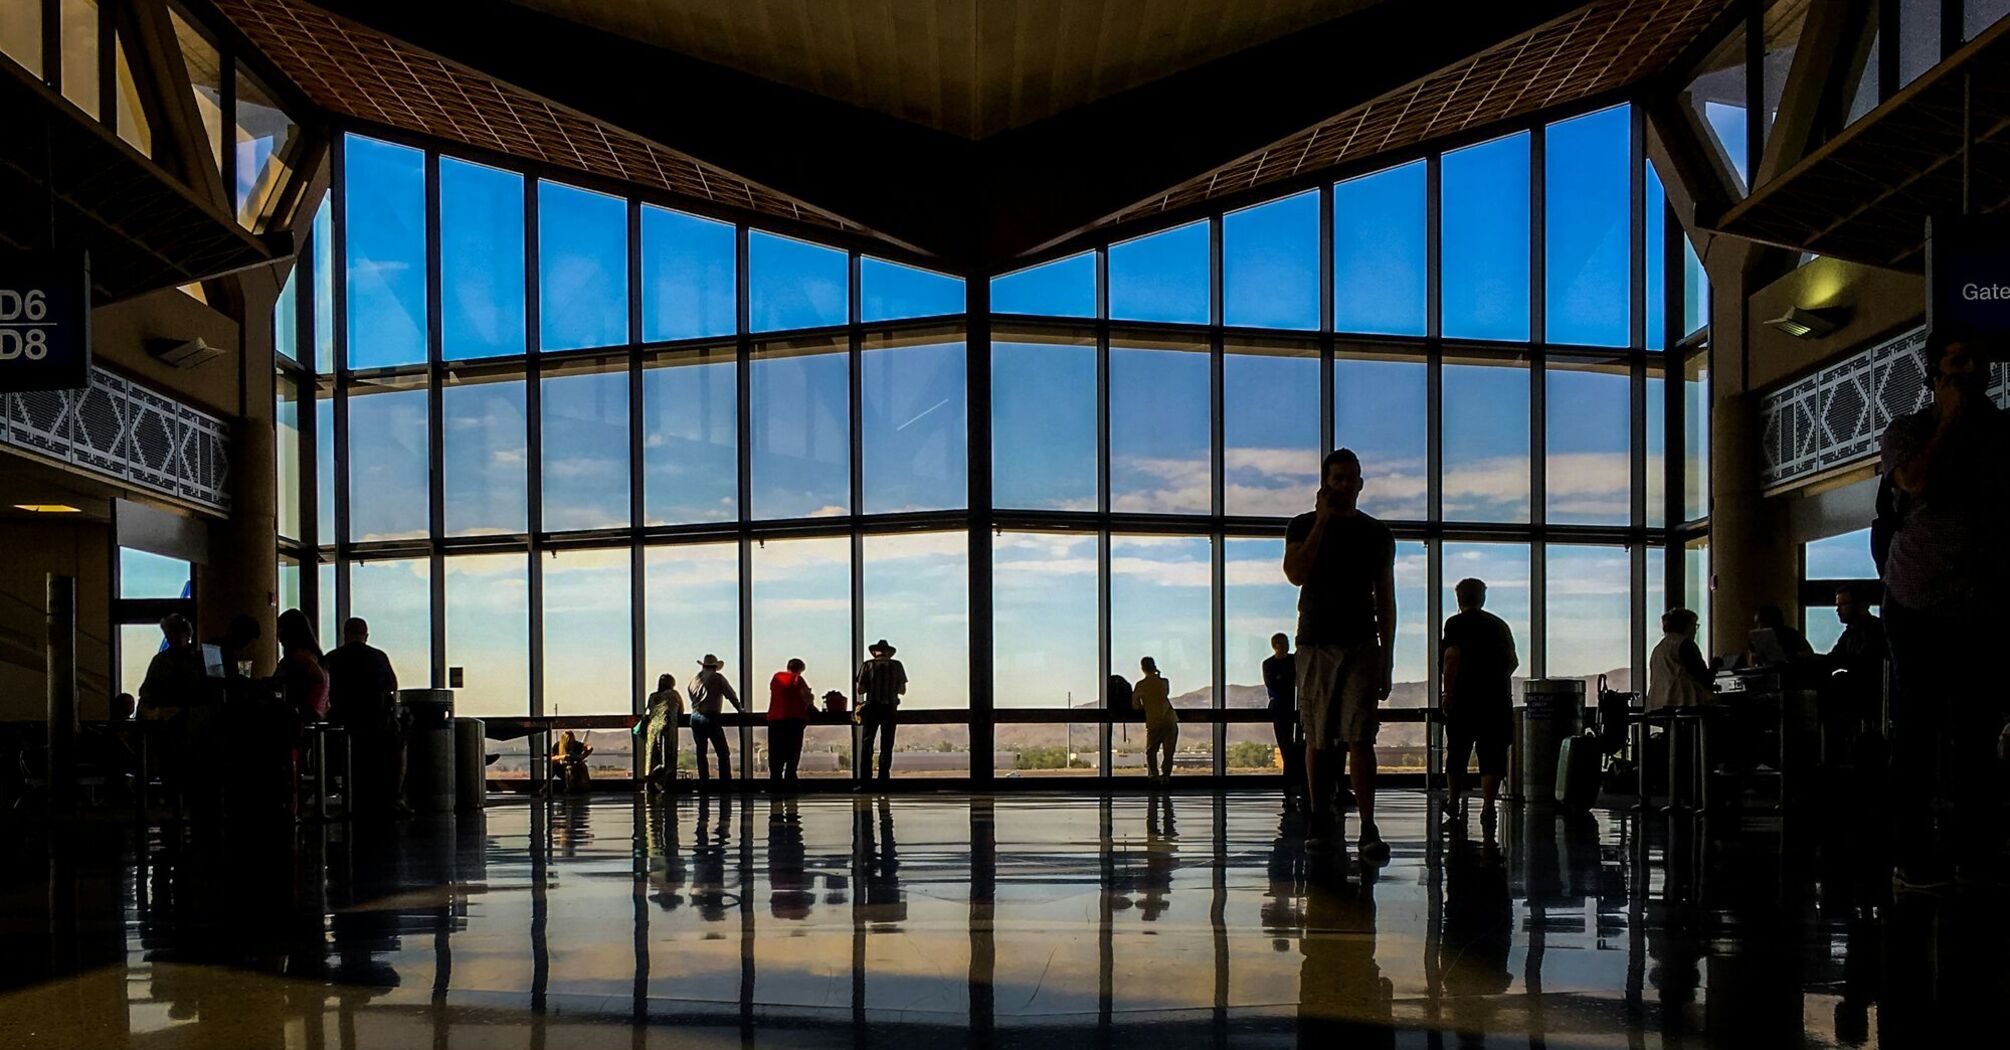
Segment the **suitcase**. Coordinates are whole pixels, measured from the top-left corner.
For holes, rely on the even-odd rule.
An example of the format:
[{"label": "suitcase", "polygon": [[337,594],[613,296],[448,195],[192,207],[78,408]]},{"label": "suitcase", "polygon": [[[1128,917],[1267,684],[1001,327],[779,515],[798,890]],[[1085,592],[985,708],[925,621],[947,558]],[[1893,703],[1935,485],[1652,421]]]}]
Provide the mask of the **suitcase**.
[{"label": "suitcase", "polygon": [[1562,742],[1557,766],[1555,798],[1558,803],[1569,808],[1584,810],[1589,809],[1596,801],[1600,787],[1601,761],[1601,743],[1596,735],[1587,734],[1569,737]]}]

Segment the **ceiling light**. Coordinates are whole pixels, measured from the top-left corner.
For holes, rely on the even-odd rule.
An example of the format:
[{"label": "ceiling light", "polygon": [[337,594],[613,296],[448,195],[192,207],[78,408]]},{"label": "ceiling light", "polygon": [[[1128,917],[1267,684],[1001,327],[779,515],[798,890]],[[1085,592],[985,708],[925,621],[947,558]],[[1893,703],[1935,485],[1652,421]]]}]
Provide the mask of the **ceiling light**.
[{"label": "ceiling light", "polygon": [[64,504],[52,503],[43,504],[39,503],[13,505],[15,509],[33,513],[56,514],[66,514],[81,513],[80,508]]},{"label": "ceiling light", "polygon": [[1847,314],[1835,308],[1817,310],[1805,309],[1797,306],[1789,308],[1781,317],[1766,320],[1764,324],[1795,338],[1808,339],[1819,339],[1836,331],[1847,318]]}]

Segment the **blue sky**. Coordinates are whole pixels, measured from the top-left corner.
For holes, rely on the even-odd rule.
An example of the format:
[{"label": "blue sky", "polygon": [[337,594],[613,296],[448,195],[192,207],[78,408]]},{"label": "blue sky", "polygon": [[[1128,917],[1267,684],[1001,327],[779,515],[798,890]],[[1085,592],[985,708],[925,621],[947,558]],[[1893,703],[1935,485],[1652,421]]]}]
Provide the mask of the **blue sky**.
[{"label": "blue sky", "polygon": [[[449,373],[442,404],[447,535],[509,534],[528,528],[528,392],[520,359],[533,341],[548,351],[616,346],[615,358],[548,366],[541,385],[546,530],[736,521],[738,514],[737,296],[758,339],[749,369],[751,514],[756,520],[962,508],[967,497],[966,350],[957,327],[868,340],[859,359],[862,497],[853,507],[847,340],[780,334],[796,329],[962,313],[963,281],[903,264],[861,257],[854,305],[847,252],[760,230],[747,232],[748,288],[736,284],[732,225],[444,157],[440,163],[441,302],[426,301],[423,155],[401,146],[347,138],[349,361],[357,369],[425,362],[428,315],[437,310],[443,361],[502,358]],[[1345,337],[1426,335],[1428,163],[1420,159],[1333,185],[1334,435],[1364,458],[1367,510],[1394,520],[1426,517],[1429,375],[1422,358],[1348,346]],[[1539,377],[1511,347],[1448,354],[1441,375],[1446,520],[1519,523],[1530,519],[1530,384],[1545,383],[1550,521],[1623,524],[1631,509],[1629,379],[1562,355]],[[819,689],[843,686],[851,671],[852,553],[848,539],[756,543],[750,552],[752,652],[739,652],[741,550],[735,542],[646,548],[642,585],[647,667],[686,679],[699,654],[715,652],[759,685],[790,655],[804,658]],[[1271,631],[1292,627],[1296,594],[1278,574],[1279,540],[1120,535],[1111,538],[1112,638],[1119,672],[1150,651],[1183,693],[1213,681],[1208,588],[1220,556],[1230,683],[1253,683]],[[1545,337],[1552,345],[1625,346],[1637,307],[1658,336],[1657,306],[1629,300],[1629,112],[1622,106],[1546,128]],[[1090,341],[999,327],[992,348],[993,486],[999,508],[1091,511],[1097,506],[1096,349]],[[1109,351],[1110,506],[1121,512],[1207,514],[1215,483],[1207,344],[1118,333]],[[1479,343],[1530,338],[1530,133],[1518,133],[1446,154],[1440,161],[1444,336]],[[1097,693],[1095,537],[1010,531],[993,536],[998,704],[1088,703]],[[1279,518],[1311,506],[1321,434],[1318,357],[1283,341],[1229,336],[1222,365],[1222,491],[1227,514]],[[967,704],[967,537],[958,533],[868,536],[859,568],[865,633],[900,644],[923,707]],[[629,705],[629,554],[568,550],[543,562],[547,709],[616,711]],[[1311,189],[1224,215],[1220,315],[1228,325],[1314,332],[1320,321],[1319,192]],[[424,386],[359,386],[350,401],[351,539],[411,539],[427,534]],[[448,663],[467,668],[475,706],[516,711],[527,696],[528,557],[460,554],[446,560]],[[1217,311],[1209,299],[1209,224],[1196,221],[1109,246],[1106,289],[1112,320],[1206,324]],[[1626,551],[1550,549],[1551,670],[1590,673],[1626,662]],[[354,607],[396,636],[407,677],[424,677],[429,567],[420,559],[355,564]],[[1098,300],[1096,256],[1086,253],[990,279],[994,312],[1094,317]],[[1445,582],[1473,573],[1495,580],[1495,606],[1527,632],[1527,545],[1451,544],[1443,552]],[[1424,675],[1427,550],[1407,543],[1399,556],[1401,679]],[[643,344],[641,463],[628,462],[630,340]],[[632,208],[639,209],[639,329],[631,334],[626,257]],[[322,539],[332,533],[331,427],[321,428]],[[325,307],[316,309],[315,355],[325,369],[335,342]],[[1661,195],[1649,170],[1647,239],[1659,237]],[[629,508],[629,472],[642,476],[642,507]],[[529,331],[526,280],[538,296],[536,332]],[[537,274],[523,267],[529,237],[540,249]],[[1649,283],[1664,279],[1650,251]]]}]

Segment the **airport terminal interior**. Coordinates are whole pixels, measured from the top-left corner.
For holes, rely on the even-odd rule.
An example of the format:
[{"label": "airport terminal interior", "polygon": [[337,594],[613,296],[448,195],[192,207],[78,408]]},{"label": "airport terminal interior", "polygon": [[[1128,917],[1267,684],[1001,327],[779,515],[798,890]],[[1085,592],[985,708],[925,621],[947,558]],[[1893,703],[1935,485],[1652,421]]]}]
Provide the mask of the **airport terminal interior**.
[{"label": "airport terminal interior", "polygon": [[884,1047],[1908,1047],[2000,1032],[2010,984],[2010,697],[1988,667],[2010,625],[2003,471],[2010,431],[2010,0],[467,0],[0,0],[0,1047]]}]

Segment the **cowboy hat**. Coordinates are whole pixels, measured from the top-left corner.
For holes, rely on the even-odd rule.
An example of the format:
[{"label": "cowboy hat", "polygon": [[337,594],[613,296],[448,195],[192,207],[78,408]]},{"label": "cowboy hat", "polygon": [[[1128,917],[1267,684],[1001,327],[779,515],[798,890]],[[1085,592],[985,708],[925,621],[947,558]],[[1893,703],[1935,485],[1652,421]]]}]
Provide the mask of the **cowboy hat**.
[{"label": "cowboy hat", "polygon": [[897,651],[895,647],[889,643],[886,639],[883,638],[868,646],[868,653],[883,653],[884,655],[891,656]]},{"label": "cowboy hat", "polygon": [[715,670],[724,666],[723,663],[716,655],[707,653],[699,662],[702,667],[708,670]]}]

